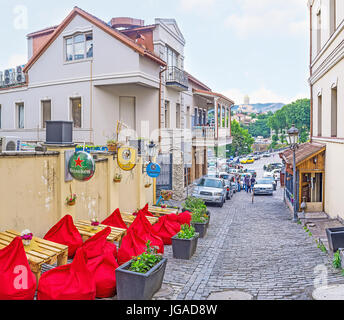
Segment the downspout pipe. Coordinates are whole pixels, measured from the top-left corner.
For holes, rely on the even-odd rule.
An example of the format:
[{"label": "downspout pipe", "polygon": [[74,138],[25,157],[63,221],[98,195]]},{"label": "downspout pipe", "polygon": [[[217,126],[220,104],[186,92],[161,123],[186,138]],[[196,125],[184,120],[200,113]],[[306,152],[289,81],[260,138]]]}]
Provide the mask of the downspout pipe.
[{"label": "downspout pipe", "polygon": [[167,67],[164,67],[159,73],[159,104],[158,102],[159,110],[158,112],[159,116],[158,122],[159,132],[159,146],[161,142],[161,111],[162,103],[161,105],[162,93],[162,73],[166,71],[167,69]]},{"label": "downspout pipe", "polygon": [[312,144],[313,136],[313,86],[311,81],[312,73],[312,59],[313,41],[312,36],[313,36],[312,17],[312,10],[313,4],[310,4],[309,13],[310,11],[310,63],[309,67],[310,73],[310,82],[309,80],[310,86],[310,141]]}]

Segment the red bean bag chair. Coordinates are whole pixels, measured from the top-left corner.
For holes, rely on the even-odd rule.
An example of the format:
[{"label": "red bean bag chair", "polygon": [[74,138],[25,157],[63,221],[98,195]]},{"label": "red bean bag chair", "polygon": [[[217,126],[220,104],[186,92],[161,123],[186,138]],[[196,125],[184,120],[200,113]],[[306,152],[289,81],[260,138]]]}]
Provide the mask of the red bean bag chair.
[{"label": "red bean bag chair", "polygon": [[121,246],[118,251],[118,255],[117,259],[120,266],[121,265],[127,262],[132,259],[132,258],[140,255],[146,251],[146,243],[144,239],[140,237],[132,230],[128,229],[126,236],[122,239],[122,243]]},{"label": "red bean bag chair", "polygon": [[106,298],[115,296],[116,286],[116,282],[115,271],[119,266],[116,260],[117,254],[117,250],[116,245],[107,241],[107,238],[111,232],[110,227],[107,227],[86,241],[82,246],[87,258],[87,266],[93,275],[96,286],[96,298]]},{"label": "red bean bag chair", "polygon": [[192,218],[192,214],[190,212],[186,211],[177,215],[177,220],[180,225],[188,224],[190,227],[190,225]]},{"label": "red bean bag chair", "polygon": [[153,232],[159,236],[163,241],[164,245],[171,245],[172,241],[171,237],[175,236],[181,229],[181,225],[176,221],[173,221],[169,215],[164,216],[160,217],[158,223],[154,224],[152,227]]},{"label": "red bean bag chair", "polygon": [[38,287],[37,296],[37,300],[94,300],[96,296],[96,285],[93,273],[89,269],[87,266],[87,259],[85,251],[81,248],[79,248],[76,253],[73,263],[57,267],[46,272],[40,278]]},{"label": "red bean bag chair", "polygon": [[79,232],[73,223],[73,219],[70,215],[66,215],[56,224],[52,227],[44,237],[45,240],[47,240],[68,246],[68,257],[71,258],[75,255],[76,250],[82,246],[83,242],[82,238]]},{"label": "red bean bag chair", "polygon": [[140,212],[132,214],[136,216],[138,215],[138,213],[142,212],[145,216],[149,216],[154,217],[154,215],[153,214],[149,212],[148,208],[149,208],[148,204],[146,204],[145,207],[138,211]]},{"label": "red bean bag chair", "polygon": [[36,279],[30,268],[26,255],[21,237],[17,237],[7,246],[0,250],[0,300],[33,300],[36,289]]},{"label": "red bean bag chair", "polygon": [[146,244],[150,239],[152,248],[154,246],[158,247],[158,252],[163,254],[164,250],[164,246],[163,241],[160,237],[153,233],[152,226],[145,216],[143,212],[139,212],[136,218],[129,228],[128,228],[126,236],[122,240],[121,246],[118,251],[118,263],[121,265],[126,262],[139,255],[140,255],[146,251]]},{"label": "red bean bag chair", "polygon": [[119,228],[127,229],[127,227],[122,218],[119,209],[116,209],[111,215],[102,222],[103,225],[106,225]]}]

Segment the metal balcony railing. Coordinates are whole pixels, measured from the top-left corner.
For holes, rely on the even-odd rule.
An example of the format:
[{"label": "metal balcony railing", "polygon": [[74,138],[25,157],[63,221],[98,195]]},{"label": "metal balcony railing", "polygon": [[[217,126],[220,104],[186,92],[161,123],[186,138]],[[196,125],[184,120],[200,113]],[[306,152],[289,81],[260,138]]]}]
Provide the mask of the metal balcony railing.
[{"label": "metal balcony railing", "polygon": [[193,134],[193,138],[197,138],[214,139],[215,137],[215,127],[203,126],[194,126],[192,129]]},{"label": "metal balcony railing", "polygon": [[168,67],[166,71],[166,84],[169,85],[169,84],[172,85],[178,84],[187,89],[188,87],[188,77],[184,71],[176,67]]}]

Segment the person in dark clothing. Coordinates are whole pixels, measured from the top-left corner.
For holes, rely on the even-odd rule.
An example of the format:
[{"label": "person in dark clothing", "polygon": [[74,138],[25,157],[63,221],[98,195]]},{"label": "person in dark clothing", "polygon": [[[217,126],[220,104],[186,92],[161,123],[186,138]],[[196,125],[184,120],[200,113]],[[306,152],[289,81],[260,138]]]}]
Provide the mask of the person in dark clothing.
[{"label": "person in dark clothing", "polygon": [[246,193],[247,192],[249,191],[250,183],[250,178],[247,174],[244,179],[245,189]]},{"label": "person in dark clothing", "polygon": [[253,190],[253,186],[254,187],[256,181],[254,176],[253,175],[250,181],[250,192],[254,191]]}]

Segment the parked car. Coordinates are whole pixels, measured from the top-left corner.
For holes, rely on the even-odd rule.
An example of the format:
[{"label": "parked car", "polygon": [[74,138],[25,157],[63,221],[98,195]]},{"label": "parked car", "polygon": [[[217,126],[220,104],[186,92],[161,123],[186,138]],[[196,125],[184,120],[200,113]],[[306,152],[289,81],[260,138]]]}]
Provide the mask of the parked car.
[{"label": "parked car", "polygon": [[247,172],[252,174],[252,175],[255,179],[257,176],[257,172],[253,169],[248,169]]},{"label": "parked car", "polygon": [[259,160],[262,158],[258,155],[256,155],[252,158],[254,158],[254,160]]},{"label": "parked car", "polygon": [[258,179],[256,182],[256,183],[253,188],[253,191],[254,195],[273,195],[273,188],[274,188],[271,182],[272,181],[270,181],[266,179]]},{"label": "parked car", "polygon": [[247,158],[243,158],[241,159],[240,160],[241,165],[242,164],[246,164],[247,162]]},{"label": "parked car", "polygon": [[224,180],[219,178],[203,177],[199,181],[195,186],[192,193],[193,197],[201,199],[207,203],[213,203],[218,205],[222,207],[226,200],[226,194],[227,190],[226,185]]},{"label": "parked car", "polygon": [[272,172],[274,177],[277,182],[278,180],[279,182],[280,178],[281,169],[274,169]]},{"label": "parked car", "polygon": [[271,155],[268,153],[264,153],[262,156],[266,158],[270,157]]},{"label": "parked car", "polygon": [[274,177],[272,176],[270,177],[265,177],[261,180],[265,180],[269,182],[273,185],[273,190],[276,191],[277,189],[277,183]]},{"label": "parked car", "polygon": [[232,198],[234,193],[233,190],[231,183],[232,179],[233,181],[234,176],[229,174],[225,172],[220,172],[218,176],[219,178],[224,179],[226,186],[226,199],[229,200]]}]

